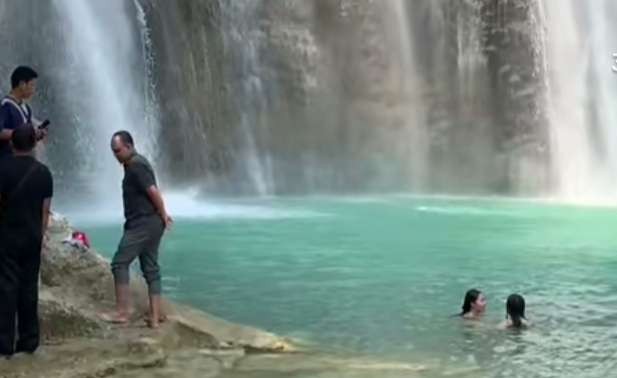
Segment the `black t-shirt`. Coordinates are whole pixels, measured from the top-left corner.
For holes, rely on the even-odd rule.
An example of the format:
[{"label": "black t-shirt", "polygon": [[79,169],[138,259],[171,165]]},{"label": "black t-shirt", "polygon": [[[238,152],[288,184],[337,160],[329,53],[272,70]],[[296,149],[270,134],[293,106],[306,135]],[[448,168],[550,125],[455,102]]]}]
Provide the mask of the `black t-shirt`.
[{"label": "black t-shirt", "polygon": [[125,166],[125,175],[122,183],[123,193],[124,212],[127,223],[142,217],[152,216],[157,214],[156,208],[150,199],[147,192],[148,188],[156,184],[156,180],[154,170],[146,158],[136,153]]},{"label": "black t-shirt", "polygon": [[12,238],[17,237],[36,242],[40,242],[42,238],[42,218],[43,200],[53,197],[53,181],[51,173],[48,168],[33,157],[27,156],[21,156],[15,157],[11,156],[0,160],[0,242],[8,236]]}]

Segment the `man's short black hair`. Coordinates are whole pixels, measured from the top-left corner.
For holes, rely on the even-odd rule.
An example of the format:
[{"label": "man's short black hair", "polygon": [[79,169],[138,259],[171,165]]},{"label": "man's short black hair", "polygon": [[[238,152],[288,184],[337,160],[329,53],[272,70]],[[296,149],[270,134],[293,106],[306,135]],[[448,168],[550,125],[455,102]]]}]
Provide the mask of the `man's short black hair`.
[{"label": "man's short black hair", "polygon": [[23,82],[27,83],[33,80],[38,78],[38,74],[35,70],[30,67],[26,66],[20,66],[15,69],[11,75],[11,83],[12,89],[16,88]]},{"label": "man's short black hair", "polygon": [[132,135],[127,131],[123,130],[114,133],[112,137],[112,142],[115,137],[119,137],[119,138],[123,143],[127,145],[134,146],[134,143]]},{"label": "man's short black hair", "polygon": [[30,124],[25,124],[18,127],[13,131],[11,139],[12,144],[14,149],[18,151],[24,152],[28,152],[34,149],[36,142],[36,133],[34,127]]}]

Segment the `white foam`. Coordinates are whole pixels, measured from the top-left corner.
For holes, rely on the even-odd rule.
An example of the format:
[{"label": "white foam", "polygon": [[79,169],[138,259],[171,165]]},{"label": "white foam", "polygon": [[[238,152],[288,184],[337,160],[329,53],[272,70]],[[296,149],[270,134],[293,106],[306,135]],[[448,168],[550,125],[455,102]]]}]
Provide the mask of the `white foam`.
[{"label": "white foam", "polygon": [[451,206],[447,207],[431,206],[419,206],[414,209],[419,212],[450,215],[478,216],[518,216],[514,213],[501,210],[493,210],[484,208],[465,206]]},{"label": "white foam", "polygon": [[[174,219],[203,220],[232,219],[255,219],[270,220],[296,218],[309,218],[329,215],[297,207],[292,209],[279,207],[270,200],[203,200],[193,191],[186,192],[174,192],[164,195],[167,210]],[[123,222],[123,209],[116,205],[93,211],[86,209],[65,212],[72,222],[77,222],[81,224],[119,224]]]}]

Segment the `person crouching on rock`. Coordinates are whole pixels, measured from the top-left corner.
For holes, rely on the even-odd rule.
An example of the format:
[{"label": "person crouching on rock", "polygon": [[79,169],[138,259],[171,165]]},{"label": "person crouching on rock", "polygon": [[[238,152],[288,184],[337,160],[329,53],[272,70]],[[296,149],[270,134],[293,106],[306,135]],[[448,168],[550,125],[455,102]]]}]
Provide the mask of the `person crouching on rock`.
[{"label": "person crouching on rock", "polygon": [[[40,335],[38,313],[38,282],[43,240],[48,224],[51,200],[53,193],[53,180],[49,169],[35,159],[33,152],[36,142],[36,131],[31,125],[25,124],[14,129],[11,135],[13,154],[0,160],[0,356],[9,357],[16,353],[34,353],[40,344]],[[18,335],[16,336],[16,321]]]},{"label": "person crouching on rock", "polygon": [[172,218],[167,214],[162,195],[157,186],[154,170],[146,158],[136,152],[133,139],[130,133],[126,131],[118,131],[113,136],[111,142],[111,148],[116,158],[124,167],[124,178],[122,182],[124,211],[125,218],[124,233],[111,263],[115,286],[116,300],[116,311],[112,314],[102,314],[105,321],[121,324],[128,323],[130,315],[129,305],[130,301],[129,272],[130,264],[138,257],[141,269],[148,286],[150,310],[147,320],[150,328],[158,328],[161,317],[161,279],[158,261],[158,252],[160,241],[165,229],[169,229],[172,224]]}]

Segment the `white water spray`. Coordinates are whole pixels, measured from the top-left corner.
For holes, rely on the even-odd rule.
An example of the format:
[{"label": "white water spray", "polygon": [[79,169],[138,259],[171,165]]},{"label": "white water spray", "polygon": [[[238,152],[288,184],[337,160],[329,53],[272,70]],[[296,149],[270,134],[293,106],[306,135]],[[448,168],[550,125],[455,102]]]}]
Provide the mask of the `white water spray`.
[{"label": "white water spray", "polygon": [[[84,139],[81,144],[87,146],[77,158],[82,159],[92,176],[90,185],[99,202],[110,202],[119,207],[120,201],[120,183],[122,170],[111,154],[109,146],[111,135],[116,131],[122,129],[130,131],[134,136],[139,152],[151,157],[155,149],[156,125],[148,124],[148,104],[152,90],[148,83],[148,73],[146,47],[147,41],[138,40],[139,33],[134,29],[135,21],[134,9],[127,2],[120,0],[92,1],[72,0],[54,0],[54,5],[68,27],[66,32],[67,66],[78,76],[80,91],[74,95],[82,96],[79,101],[87,105],[74,116],[80,120],[79,133]],[[148,36],[142,9],[136,1],[137,10],[143,38]]]},{"label": "white water spray", "polygon": [[583,2],[573,0],[563,1],[547,1],[542,2],[546,28],[545,43],[548,77],[548,107],[550,126],[552,161],[556,183],[557,196],[568,201],[585,202],[612,202],[617,196],[617,78],[611,71],[611,54],[617,51],[617,41],[613,37],[617,31],[610,17],[614,15],[616,10],[611,1],[602,0]]}]

